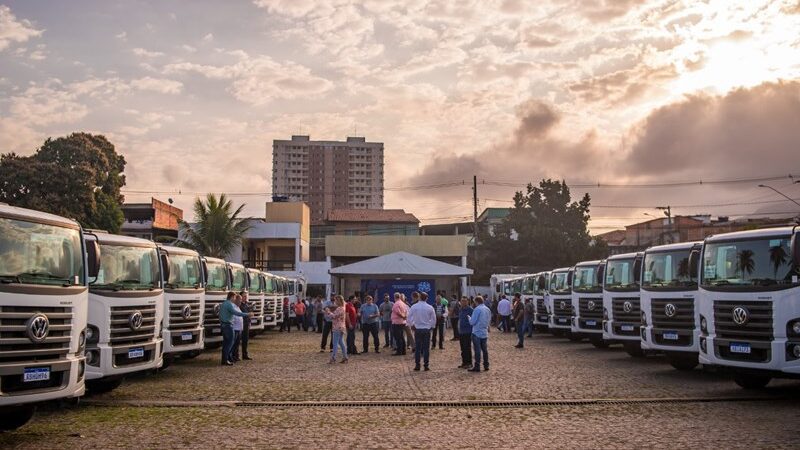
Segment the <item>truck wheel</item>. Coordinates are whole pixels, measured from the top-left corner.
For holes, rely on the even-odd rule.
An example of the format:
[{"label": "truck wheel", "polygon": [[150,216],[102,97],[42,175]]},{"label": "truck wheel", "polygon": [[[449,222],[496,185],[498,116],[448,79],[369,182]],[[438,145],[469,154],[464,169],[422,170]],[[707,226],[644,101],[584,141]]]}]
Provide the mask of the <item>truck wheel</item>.
[{"label": "truck wheel", "polygon": [[695,369],[699,363],[697,357],[678,357],[668,356],[668,360],[670,365],[674,368],[680,371],[691,371]]},{"label": "truck wheel", "polygon": [[112,391],[117,388],[121,385],[123,380],[120,378],[115,379],[107,380],[104,379],[96,380],[85,380],[86,388],[89,394],[99,394],[106,393]]},{"label": "truck wheel", "polygon": [[12,431],[21,427],[31,420],[35,412],[35,406],[31,405],[23,405],[0,409],[0,432]]},{"label": "truck wheel", "polygon": [[175,356],[172,354],[167,354],[163,356],[163,362],[161,367],[157,369],[157,372],[161,372],[165,370],[171,366],[174,361]]},{"label": "truck wheel", "polygon": [[193,359],[200,355],[201,351],[197,350],[193,350],[181,354],[181,359],[185,359],[188,360]]},{"label": "truck wheel", "polygon": [[771,377],[767,376],[751,375],[737,375],[734,379],[735,383],[744,389],[749,390],[763,389],[770,381]]},{"label": "truck wheel", "polygon": [[572,342],[579,342],[583,340],[583,337],[578,334],[577,334],[569,332],[567,334],[567,338]]},{"label": "truck wheel", "polygon": [[592,345],[596,348],[601,349],[605,349],[609,347],[609,343],[604,340],[602,338],[598,339],[591,339],[590,341]]},{"label": "truck wheel", "polygon": [[623,344],[624,349],[631,357],[638,358],[643,358],[646,356],[644,351],[641,347],[640,343],[636,342],[631,343],[627,342]]},{"label": "truck wheel", "polygon": [[205,345],[205,349],[217,349],[221,347],[223,343],[219,342],[214,342],[216,343],[206,343]]}]

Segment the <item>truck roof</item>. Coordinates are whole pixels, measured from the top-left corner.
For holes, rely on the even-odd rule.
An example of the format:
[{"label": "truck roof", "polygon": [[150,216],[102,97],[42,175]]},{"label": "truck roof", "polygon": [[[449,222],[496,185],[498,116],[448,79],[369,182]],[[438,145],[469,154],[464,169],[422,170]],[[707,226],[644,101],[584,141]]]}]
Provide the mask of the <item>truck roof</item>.
[{"label": "truck roof", "polygon": [[212,257],[211,257],[206,256],[202,258],[207,262],[211,262],[220,264],[224,264],[226,263],[223,259]]},{"label": "truck roof", "polygon": [[644,254],[642,253],[644,252],[633,252],[629,253],[613,255],[609,256],[606,261],[621,259],[631,259]]},{"label": "truck roof", "polygon": [[168,253],[173,254],[178,254],[194,256],[199,256],[199,253],[192,249],[174,246],[165,245],[161,244],[157,244],[158,249],[162,249]]},{"label": "truck roof", "polygon": [[105,233],[84,232],[84,238],[88,240],[94,239],[101,244],[121,246],[156,248],[155,242],[149,240],[128,236]]},{"label": "truck roof", "polygon": [[576,267],[581,266],[595,266],[600,264],[604,262],[604,260],[594,260],[590,261],[586,261],[580,262],[575,265]]},{"label": "truck roof", "polygon": [[712,242],[719,241],[753,239],[773,237],[783,237],[790,236],[794,227],[783,226],[785,227],[766,228],[762,229],[742,231],[719,234],[710,236],[706,238],[706,242]]},{"label": "truck roof", "polygon": [[572,269],[574,268],[572,267],[564,267],[562,268],[554,269],[551,271],[550,272],[551,274],[557,272],[567,272]]},{"label": "truck roof", "polygon": [[24,220],[40,223],[71,228],[80,229],[80,224],[73,220],[65,218],[61,216],[40,211],[12,206],[4,203],[0,203],[0,217],[4,217],[13,219]]},{"label": "truck roof", "polygon": [[681,250],[686,250],[690,249],[695,246],[702,244],[702,241],[689,241],[691,242],[686,242],[653,246],[646,249],[646,253],[661,252]]}]

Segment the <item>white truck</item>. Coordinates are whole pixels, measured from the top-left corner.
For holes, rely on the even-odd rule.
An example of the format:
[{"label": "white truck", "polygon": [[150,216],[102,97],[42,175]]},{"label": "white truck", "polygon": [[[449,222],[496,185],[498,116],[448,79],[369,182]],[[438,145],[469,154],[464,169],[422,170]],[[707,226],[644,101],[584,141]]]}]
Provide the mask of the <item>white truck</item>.
[{"label": "white truck", "polygon": [[280,297],[277,278],[272,274],[264,272],[265,288],[264,325],[266,329],[274,328],[278,323],[278,313],[280,310],[282,315],[282,308],[279,309],[278,304],[282,304],[282,297]]},{"label": "white truck", "polygon": [[84,394],[85,357],[84,353],[88,295],[87,284],[87,267],[80,225],[73,221],[51,214],[0,204],[0,431],[13,430],[27,423],[33,415],[37,403],[59,399],[76,398]]},{"label": "white truck", "polygon": [[88,259],[90,264],[99,258],[99,265],[96,276],[89,279],[88,325],[86,335],[86,387],[91,392],[106,392],[118,387],[126,375],[136,372],[155,370],[163,365],[163,341],[161,337],[164,309],[164,296],[160,263],[155,243],[147,240],[97,231],[84,231],[84,238],[87,244]]},{"label": "white truck", "polygon": [[248,285],[248,300],[253,306],[250,328],[250,335],[253,336],[262,332],[265,326],[264,322],[265,300],[265,278],[261,271],[254,269],[247,269]]},{"label": "white truck", "polygon": [[587,338],[597,348],[608,348],[608,343],[603,340],[603,275],[605,267],[605,260],[579,262],[574,269],[572,288],[572,305],[573,315],[571,323],[571,333],[576,338]]},{"label": "white truck", "polygon": [[614,255],[607,257],[603,287],[603,339],[610,343],[621,343],[628,354],[634,357],[644,357],[645,353],[641,346],[641,329],[642,319],[640,305],[640,278],[643,252]]},{"label": "white truck", "polygon": [[551,333],[557,336],[571,336],[571,330],[572,303],[571,292],[571,286],[573,274],[573,268],[567,267],[565,268],[554,269],[551,273],[547,301],[547,307],[550,312],[549,323],[549,329]]},{"label": "white truck", "polygon": [[765,387],[772,378],[800,378],[800,275],[800,229],[796,226],[727,233],[706,237],[702,251],[698,300],[701,332],[699,362],[704,365],[710,365],[732,373],[737,384],[746,389]]},{"label": "white truck", "polygon": [[219,319],[219,314],[222,303],[226,300],[227,295],[230,290],[230,277],[228,268],[225,261],[219,258],[207,257],[202,257],[202,263],[205,285],[204,330],[204,347],[208,349],[217,348],[221,345],[223,340],[221,327]]},{"label": "white truck", "polygon": [[492,303],[495,304],[499,301],[502,295],[510,295],[511,289],[509,281],[520,276],[517,274],[495,274],[490,277],[490,289],[492,293]]},{"label": "white truck", "polygon": [[276,308],[276,324],[280,326],[284,321],[284,298],[288,297],[289,294],[288,281],[286,278],[279,276],[275,276],[275,281],[277,292],[278,301]]},{"label": "white truck", "polygon": [[205,291],[201,261],[199,254],[191,249],[162,245],[158,245],[164,279],[164,326],[162,334],[165,358],[164,366],[168,366],[177,355],[186,358],[196,357],[204,347],[203,330],[203,314],[205,306]]},{"label": "white truck", "polygon": [[696,304],[698,288],[698,263],[703,242],[689,242],[651,247],[645,251],[643,262],[643,272],[640,293],[643,332],[641,336],[641,345],[644,350],[663,352],[672,366],[679,370],[693,370],[698,364],[699,342],[699,312]]},{"label": "white truck", "polygon": [[537,331],[547,331],[549,323],[549,311],[546,304],[547,293],[550,279],[550,272],[540,272],[535,275],[535,289],[534,293],[535,305],[535,313],[534,326]]}]

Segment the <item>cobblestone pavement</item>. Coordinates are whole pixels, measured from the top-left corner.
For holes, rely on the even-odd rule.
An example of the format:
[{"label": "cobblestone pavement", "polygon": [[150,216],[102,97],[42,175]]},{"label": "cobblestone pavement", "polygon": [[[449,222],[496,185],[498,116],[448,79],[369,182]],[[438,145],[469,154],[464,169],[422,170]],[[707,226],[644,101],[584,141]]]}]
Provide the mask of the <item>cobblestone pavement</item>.
[{"label": "cobblestone pavement", "polygon": [[[414,358],[371,353],[352,357],[349,364],[327,365],[328,353],[319,353],[319,335],[293,332],[288,334],[270,332],[251,341],[253,360],[230,367],[220,367],[218,352],[207,352],[194,360],[178,361],[163,373],[134,378],[112,393],[92,397],[80,407],[63,410],[46,407],[33,422],[17,432],[0,435],[0,448],[48,448],[81,447],[88,448],[219,447],[224,446],[297,447],[315,445],[330,447],[518,447],[578,448],[615,447],[684,447],[705,445],[734,448],[761,447],[798,447],[800,440],[800,384],[796,381],[773,381],[768,389],[754,393],[742,390],[726,378],[699,370],[687,373],[674,370],[661,358],[633,359],[619,349],[598,350],[589,345],[541,335],[527,341],[525,350],[513,349],[513,335],[493,332],[490,338],[491,371],[474,374],[455,367],[460,364],[456,342],[446,341],[444,350],[432,350],[430,372],[412,372]],[[249,407],[216,404],[212,401],[287,401],[464,400],[659,399],[702,397],[731,399],[725,402],[569,404],[506,408],[470,407],[318,407]],[[128,407],[129,402],[202,402],[192,407]],[[771,398],[763,401],[732,401],[756,395]]]}]

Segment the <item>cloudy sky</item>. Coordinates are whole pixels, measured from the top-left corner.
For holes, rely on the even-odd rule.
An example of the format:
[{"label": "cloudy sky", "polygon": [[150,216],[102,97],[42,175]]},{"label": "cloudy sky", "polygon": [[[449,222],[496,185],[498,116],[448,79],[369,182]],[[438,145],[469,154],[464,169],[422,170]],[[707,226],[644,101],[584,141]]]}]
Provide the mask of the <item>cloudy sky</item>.
[{"label": "cloudy sky", "polygon": [[[128,159],[127,200],[170,197],[187,210],[197,192],[270,193],[271,143],[295,134],[310,134],[313,139],[342,139],[355,133],[386,144],[386,207],[406,208],[427,223],[454,222],[471,215],[471,178],[478,175],[480,206],[508,206],[514,191],[545,177],[561,178],[572,184],[625,184],[629,187],[574,187],[573,194],[588,192],[593,196],[592,229],[597,233],[660,213],[653,207],[671,205],[675,214],[749,214],[797,211],[798,207],[750,180],[776,177],[767,184],[800,199],[800,184],[793,184],[788,175],[800,176],[800,11],[799,1],[489,0],[422,0],[86,1],[0,1],[0,151],[31,154],[45,138],[82,130],[105,134]],[[250,215],[262,215],[266,195],[234,196]],[[656,187],[630,187],[698,181],[745,180],[733,183]],[[406,191],[403,187],[463,181],[465,186]]]}]

